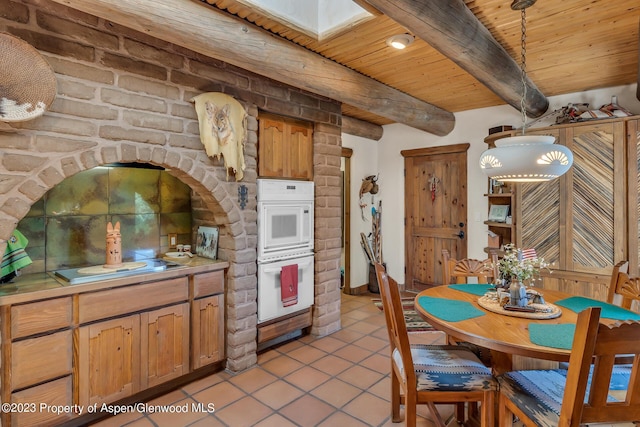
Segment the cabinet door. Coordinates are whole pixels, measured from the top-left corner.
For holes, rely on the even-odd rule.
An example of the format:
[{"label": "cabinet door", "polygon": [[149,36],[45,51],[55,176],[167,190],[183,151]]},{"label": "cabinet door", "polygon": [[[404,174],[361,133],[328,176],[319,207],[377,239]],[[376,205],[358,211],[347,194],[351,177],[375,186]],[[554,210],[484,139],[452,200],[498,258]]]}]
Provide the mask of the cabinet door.
[{"label": "cabinet door", "polygon": [[181,376],[188,373],[189,365],[189,303],[184,303],[179,305],[172,306],[141,314],[141,388],[145,389]]},{"label": "cabinet door", "polygon": [[621,121],[607,123],[586,125],[567,129],[567,136],[575,158],[566,200],[571,202],[568,212],[572,213],[567,222],[566,269],[576,271],[609,275],[613,265],[624,257],[625,249],[625,216],[626,212],[625,193],[625,124]]},{"label": "cabinet door", "polygon": [[630,274],[637,275],[640,271],[640,199],[638,192],[640,191],[640,120],[631,120],[627,122],[627,136],[628,134],[627,149],[628,181],[627,189],[628,205],[627,214],[629,235],[628,250],[629,269]]},{"label": "cabinet door", "polygon": [[267,115],[260,115],[259,122],[259,175],[266,177],[281,177],[285,176],[284,164],[285,142],[285,122]]},{"label": "cabinet door", "polygon": [[313,176],[313,124],[308,122],[264,113],[259,115],[258,172],[261,177],[296,178],[311,180]]},{"label": "cabinet door", "polygon": [[122,318],[97,323],[85,326],[79,327],[79,357],[78,368],[79,390],[79,404],[85,406],[96,403],[111,402],[131,395],[140,390],[140,353],[139,349],[140,341],[140,315],[133,315]]},{"label": "cabinet door", "polygon": [[313,177],[313,153],[312,128],[310,124],[302,122],[293,122],[287,127],[289,144],[288,145],[288,176],[292,178],[297,178],[311,180]]},{"label": "cabinet door", "polygon": [[[609,275],[612,266],[623,258],[626,250],[625,221],[626,208],[625,193],[625,121],[608,121],[600,123],[590,123],[564,127],[557,131],[558,143],[569,146],[574,154],[574,163],[569,172],[555,181],[535,184],[523,184],[520,189],[521,199],[519,205],[522,246],[536,248],[538,255],[553,263],[553,269],[583,273]],[[555,134],[551,129],[532,133]]]},{"label": "cabinet door", "polygon": [[[536,249],[537,255],[553,265],[555,269],[565,264],[564,252],[561,253],[561,232],[566,222],[566,211],[567,207],[564,203],[566,188],[565,182],[571,173],[571,169],[567,174],[555,180],[545,182],[525,183],[517,184],[517,199],[515,212],[513,212],[518,229],[517,233],[518,239],[516,243],[518,247]],[[529,131],[528,134],[535,135],[549,135],[556,137],[556,143],[565,144],[565,132],[561,129],[547,129],[538,131]]]},{"label": "cabinet door", "polygon": [[192,369],[196,369],[224,358],[224,299],[223,295],[217,295],[196,300],[193,302],[192,319]]}]

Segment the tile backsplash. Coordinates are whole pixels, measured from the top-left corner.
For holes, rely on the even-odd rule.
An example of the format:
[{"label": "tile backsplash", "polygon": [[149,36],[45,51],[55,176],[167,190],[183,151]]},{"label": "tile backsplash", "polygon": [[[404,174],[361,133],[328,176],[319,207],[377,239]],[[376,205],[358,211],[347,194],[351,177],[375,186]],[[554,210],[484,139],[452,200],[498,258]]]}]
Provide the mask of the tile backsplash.
[{"label": "tile backsplash", "polygon": [[164,170],[150,167],[133,167],[125,165],[104,166],[81,172],[64,180],[46,193],[44,197],[33,205],[29,213],[19,223],[17,227],[29,240],[26,250],[34,262],[23,273],[51,271],[60,269],[104,264],[105,260],[106,228],[109,221],[114,224],[119,221],[121,226],[123,261],[131,261],[158,257],[168,250],[168,233],[178,234],[178,243],[191,244],[192,232],[191,188]]}]

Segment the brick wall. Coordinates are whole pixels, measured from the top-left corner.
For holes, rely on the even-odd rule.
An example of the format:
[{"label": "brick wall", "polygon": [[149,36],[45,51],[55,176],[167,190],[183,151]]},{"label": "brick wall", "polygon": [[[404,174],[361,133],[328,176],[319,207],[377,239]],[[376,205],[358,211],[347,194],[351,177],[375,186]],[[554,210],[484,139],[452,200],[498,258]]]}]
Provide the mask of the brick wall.
[{"label": "brick wall", "polygon": [[[57,76],[57,97],[48,112],[34,120],[12,124],[13,131],[0,132],[0,250],[4,251],[7,239],[18,222],[48,190],[66,178],[86,169],[113,162],[146,162],[162,166],[191,187],[194,224],[217,224],[220,228],[219,257],[229,262],[226,296],[227,338],[226,344],[227,368],[236,372],[256,364],[257,283],[256,246],[257,113],[261,110],[314,122],[314,179],[316,187],[315,298],[312,334],[324,335],[340,329],[340,281],[341,221],[340,194],[341,116],[339,103],[282,84],[92,16],[43,0],[12,1],[0,0],[0,30],[19,37],[37,48],[52,66]],[[247,109],[249,116],[245,156],[247,168],[242,182],[228,181],[222,160],[207,158],[199,139],[197,118],[190,98],[202,92],[223,92],[237,98]],[[238,203],[238,187],[241,183],[249,188],[249,203],[243,210]]]}]

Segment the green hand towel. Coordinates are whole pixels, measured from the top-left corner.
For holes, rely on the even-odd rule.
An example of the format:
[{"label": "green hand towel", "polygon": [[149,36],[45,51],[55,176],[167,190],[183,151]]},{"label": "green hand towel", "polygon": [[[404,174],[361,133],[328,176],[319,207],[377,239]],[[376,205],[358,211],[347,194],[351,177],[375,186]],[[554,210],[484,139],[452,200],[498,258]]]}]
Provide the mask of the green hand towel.
[{"label": "green hand towel", "polygon": [[24,250],[28,243],[28,240],[20,231],[16,229],[8,240],[7,245],[0,268],[0,277],[3,277],[29,265],[33,262]]}]

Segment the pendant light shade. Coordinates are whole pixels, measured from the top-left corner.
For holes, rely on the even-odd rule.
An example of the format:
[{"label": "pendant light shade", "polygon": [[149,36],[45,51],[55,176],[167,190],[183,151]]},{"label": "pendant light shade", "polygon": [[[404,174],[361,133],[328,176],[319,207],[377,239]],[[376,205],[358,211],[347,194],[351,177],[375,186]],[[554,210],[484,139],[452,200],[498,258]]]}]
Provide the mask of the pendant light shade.
[{"label": "pendant light shade", "polygon": [[526,9],[534,4],[536,0],[512,0],[511,9],[521,11],[521,69],[522,95],[520,105],[520,110],[522,118],[522,135],[502,138],[495,141],[496,147],[485,151],[480,158],[480,166],[483,172],[488,176],[499,181],[522,182],[536,182],[553,180],[567,172],[573,164],[573,155],[568,147],[554,143],[554,136],[524,135],[527,127],[525,102],[527,90],[526,77]]},{"label": "pendant light shade", "polygon": [[573,155],[567,147],[554,143],[555,139],[553,136],[524,135],[504,138],[495,141],[496,147],[485,151],[480,158],[480,167],[487,176],[500,181],[523,182],[535,182],[553,180],[567,172],[573,163]]}]

